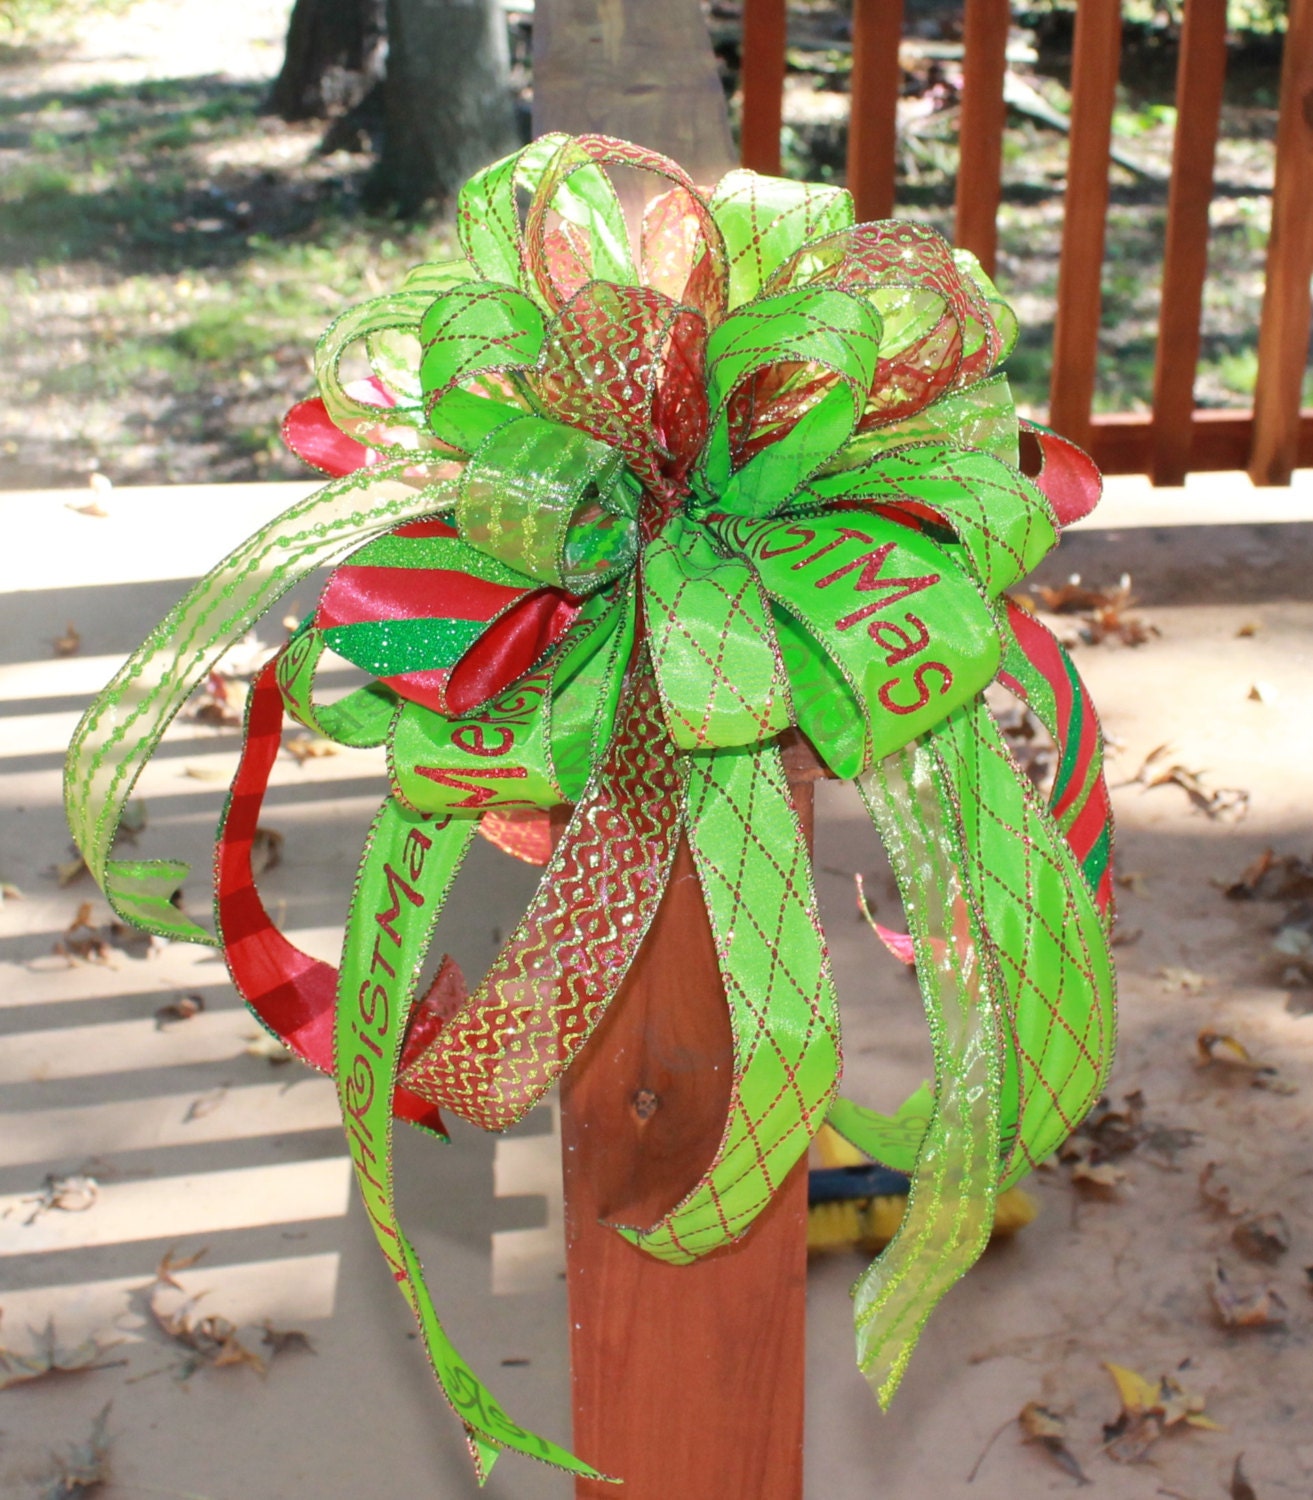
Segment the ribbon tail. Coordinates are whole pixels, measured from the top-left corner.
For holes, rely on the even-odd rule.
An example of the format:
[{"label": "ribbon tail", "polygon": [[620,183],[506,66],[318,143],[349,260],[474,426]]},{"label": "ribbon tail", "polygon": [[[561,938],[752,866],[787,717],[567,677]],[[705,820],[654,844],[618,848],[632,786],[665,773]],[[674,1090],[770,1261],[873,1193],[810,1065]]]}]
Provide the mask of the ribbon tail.
[{"label": "ribbon tail", "polygon": [[481,1479],[501,1449],[511,1448],[559,1468],[591,1477],[602,1476],[565,1450],[513,1422],[451,1342],[435,1310],[419,1260],[397,1221],[392,1172],[392,1096],[405,1038],[405,1026],[422,962],[446,897],[474,831],[472,820],[416,814],[389,798],[372,826],[348,919],[336,1006],[335,1076],[357,1182],[380,1247],[418,1323],[430,1362],[444,1395],[465,1426]]},{"label": "ribbon tail", "polygon": [[[879,763],[857,783],[892,858],[913,939],[935,1052],[937,1097],[916,1165],[908,1211],[899,1235],[857,1286],[859,1362],[886,1405],[896,1388],[924,1320],[943,1293],[975,1261],[987,1241],[995,1198],[1068,1136],[1103,1090],[1113,1049],[1115,983],[1105,924],[1069,844],[1010,753],[987,708],[980,701],[953,714],[905,750]],[[930,872],[943,869],[947,879],[937,883]]]},{"label": "ribbon tail", "polygon": [[682,1264],[742,1235],[773,1195],[819,1128],[833,1099],[841,1064],[837,1002],[814,895],[810,855],[790,794],[778,745],[772,741],[755,747],[688,756],[688,836],[716,946],[731,1018],[736,1067],[725,1131],[712,1164],[682,1202],[649,1229],[619,1228],[631,1242],[663,1260]]},{"label": "ribbon tail", "polygon": [[179,861],[122,861],[109,858],[122,814],[137,780],[171,720],[222,655],[288,588],[346,549],[403,521],[432,513],[455,501],[445,482],[459,472],[455,464],[418,469],[412,460],[362,471],[329,484],[261,528],[191,590],[124,665],[82,718],[69,748],[64,786],[66,812],[73,836],[91,872],[115,911],[126,921],[166,938],[216,945],[216,936],[181,912],[173,902],[189,868]]},{"label": "ribbon tail", "polygon": [[912,939],[934,1050],[937,1094],[916,1155],[907,1208],[896,1236],[854,1288],[858,1364],[885,1407],[893,1397],[925,1322],[944,1293],[975,1263],[988,1241],[997,1190],[1001,1096],[997,999],[978,946],[978,919],[964,875],[965,861],[951,800],[927,737],[878,763],[857,782],[873,822],[883,838],[897,878]]}]

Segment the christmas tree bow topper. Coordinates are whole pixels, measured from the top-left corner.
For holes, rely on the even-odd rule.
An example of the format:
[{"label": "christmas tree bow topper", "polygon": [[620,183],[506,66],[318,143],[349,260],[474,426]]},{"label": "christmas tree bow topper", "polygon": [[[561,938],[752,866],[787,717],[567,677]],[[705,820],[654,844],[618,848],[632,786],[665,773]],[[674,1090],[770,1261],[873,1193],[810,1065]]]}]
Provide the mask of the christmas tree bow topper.
[{"label": "christmas tree bow topper", "polygon": [[[331,481],[253,535],[190,592],[118,674],[81,722],[68,756],[67,815],[87,862],[120,916],[164,937],[220,945],[236,986],[266,1026],[336,1081],[356,1175],[381,1247],[418,1319],[436,1375],[465,1426],[480,1476],[505,1447],[590,1475],[589,1466],[509,1418],[450,1343],[395,1212],[390,1153],[394,1117],[441,1134],[444,1111],[497,1131],[522,1118],[567,1070],[620,990],[658,909],[681,838],[691,849],[730,1009],[735,1065],[724,1132],[713,1160],[654,1225],[614,1227],[648,1255],[686,1263],[745,1233],[826,1120],[865,1152],[913,1177],[903,1228],[855,1288],[858,1361],[884,1401],[892,1395],[928,1311],[985,1246],[997,1194],[1060,1144],[1101,1092],[1114,1042],[1109,810],[1096,717],[1059,642],[1005,594],[1098,499],[1099,476],[1079,449],[1017,418],[1001,364],[1016,334],[1012,314],[973,258],[914,223],[855,224],[846,192],[734,171],[703,192],[672,161],[611,138],[548,136],[474,177],[459,198],[460,262],[419,266],[399,290],[344,313],[317,349],[318,395],[288,415],[286,440]],[[833,776],[854,780],[898,880],[934,1048],[935,1078],[890,1117],[839,1097],[840,1023],[807,847],[789,796],[779,737],[799,730]],[[114,836],[130,791],[168,723],[230,645],[300,579],[339,559],[317,605],[253,682],[240,765],[218,830],[214,934],[191,920],[176,900],[185,865],[115,857]],[[251,844],[286,716],[343,745],[384,747],[389,785],[359,868],[338,969],[300,952],[269,918],[252,877]],[[439,916],[476,830],[547,867],[528,909],[472,994],[449,961],[423,995],[418,982]],[[1046,798],[1017,766],[983,696],[995,681],[1031,706],[1056,741],[1059,766]],[[636,229],[627,224],[609,169],[647,172],[658,184]],[[330,703],[314,693],[326,651],[364,671],[367,684]],[[342,357],[363,351],[371,378],[344,381]],[[553,848],[546,815],[571,809]]]}]

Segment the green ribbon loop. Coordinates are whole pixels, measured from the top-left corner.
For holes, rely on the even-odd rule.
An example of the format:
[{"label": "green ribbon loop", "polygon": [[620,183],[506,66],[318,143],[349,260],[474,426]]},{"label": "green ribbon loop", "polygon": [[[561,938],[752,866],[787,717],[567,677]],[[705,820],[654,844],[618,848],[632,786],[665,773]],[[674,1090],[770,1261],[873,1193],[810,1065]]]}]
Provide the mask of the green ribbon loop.
[{"label": "green ribbon loop", "polygon": [[464,453],[471,453],[500,425],[525,409],[527,399],[511,381],[520,372],[532,368],[542,350],[546,322],[537,304],[515,288],[480,281],[454,288],[427,307],[418,327],[423,353],[420,363],[420,379],[427,410],[427,423],[436,437]]},{"label": "green ribbon loop", "polygon": [[778,745],[770,744],[688,756],[687,831],[712,930],[730,1013],[736,1063],[725,1130],[712,1164],[681,1203],[648,1230],[619,1227],[626,1239],[663,1260],[682,1264],[742,1234],[805,1151],[833,1101],[841,1061],[838,1007],[812,883],[810,855],[792,801]]},{"label": "green ribbon loop", "polygon": [[636,502],[619,453],[578,430],[534,416],[514,417],[488,435],[464,469],[456,513],[457,525],[465,541],[543,583],[581,594],[594,592],[632,567],[637,550]]},{"label": "green ribbon loop", "polygon": [[323,632],[311,626],[307,617],[277,658],[276,677],[285,708],[299,723],[319,736],[352,747],[374,747],[384,743],[398,704],[395,694],[378,682],[371,683],[330,704],[319,704],[314,697],[314,682],[327,643]]},{"label": "green ribbon loop", "polygon": [[865,467],[820,476],[805,487],[798,500],[840,501],[857,499],[897,505],[908,501],[941,517],[953,531],[948,544],[958,543],[986,595],[993,599],[1032,570],[1056,545],[1057,531],[1050,504],[1034,484],[1006,462],[988,453],[964,448],[958,443],[939,440],[907,445],[885,453]]},{"label": "green ribbon loop", "polygon": [[123,666],[80,720],[65,765],[65,808],[71,829],[89,869],[116,912],[129,921],[163,937],[215,945],[218,939],[179,910],[173,900],[189,870],[178,861],[117,861],[109,857],[125,805],[163,733],[192,691],[225,652],[294,584],[356,545],[396,525],[438,512],[454,503],[458,467],[442,462],[422,471],[409,459],[353,473],[302,499],[249,538],[191,590]]},{"label": "green ribbon loop", "polygon": [[854,295],[822,286],[802,288],[760,299],[729,317],[713,331],[708,342],[708,395],[714,422],[697,474],[704,505],[750,516],[768,515],[840,450],[857,425],[878,361],[882,323],[874,307]]},{"label": "green ribbon loop", "polygon": [[769,616],[754,569],[740,558],[723,559],[717,554],[703,528],[678,516],[643,552],[643,602],[650,653],[671,737],[680,749],[701,750],[754,744],[780,733],[793,722],[787,680]]}]

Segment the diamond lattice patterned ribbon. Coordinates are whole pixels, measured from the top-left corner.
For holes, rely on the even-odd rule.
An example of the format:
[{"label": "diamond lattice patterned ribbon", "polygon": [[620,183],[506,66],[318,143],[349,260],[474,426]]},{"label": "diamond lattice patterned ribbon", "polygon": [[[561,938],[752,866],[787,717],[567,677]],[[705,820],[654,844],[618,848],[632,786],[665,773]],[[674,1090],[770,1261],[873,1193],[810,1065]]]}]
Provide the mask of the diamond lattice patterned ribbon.
[{"label": "diamond lattice patterned ribbon", "polygon": [[[713,1159],[651,1228],[614,1227],[648,1254],[683,1263],[744,1234],[826,1118],[873,1156],[913,1173],[905,1226],[856,1289],[858,1362],[887,1401],[933,1304],[981,1252],[997,1192],[1054,1148],[1100,1093],[1113,1047],[1109,811],[1095,711],[1060,644],[1004,594],[1098,498],[1098,475],[1079,449],[1017,418],[1000,365],[1017,333],[1011,312],[972,258],[912,223],[856,224],[845,192],[735,171],[704,193],[670,160],[603,136],[548,136],[476,176],[460,196],[461,261],[417,268],[398,291],[343,314],[320,340],[317,395],[292,410],[284,436],[331,483],[266,526],[196,586],[125,666],[78,726],[66,771],[69,824],[117,912],[162,936],[221,945],[237,987],[266,1026],[336,1079],[359,1184],[385,1256],[416,1316],[438,1381],[463,1422],[480,1477],[505,1447],[589,1475],[589,1465],[513,1423],[450,1344],[394,1209],[390,1137],[395,1116],[441,1134],[443,1110],[496,1130],[515,1122],[562,1075],[618,994],[659,905],[680,838],[688,839],[719,958],[735,1044],[725,1131]],[[806,843],[789,799],[778,736],[796,725],[834,775],[855,779],[898,877],[934,1046],[935,1078],[890,1117],[839,1097],[840,1025]],[[115,858],[114,837],[130,791],[169,721],[225,650],[288,589],[325,563],[338,563],[316,608],[258,677],[216,858],[215,935],[180,910],[181,863]],[[267,914],[251,870],[250,849],[285,715],[345,745],[384,747],[389,783],[351,901],[340,971],[297,950]],[[471,993],[449,959],[424,995],[416,987],[438,916],[475,828],[511,852],[546,864],[538,892],[489,972]],[[1013,760],[981,694],[995,680],[1032,706],[1059,746],[1057,779],[1046,805]],[[316,675],[328,651],[364,670],[369,684],[332,703],[316,697]],[[656,184],[640,225],[628,226],[610,170],[646,172]],[[372,377],[344,384],[343,358],[360,350]],[[556,806],[573,807],[554,848],[546,824]]]}]

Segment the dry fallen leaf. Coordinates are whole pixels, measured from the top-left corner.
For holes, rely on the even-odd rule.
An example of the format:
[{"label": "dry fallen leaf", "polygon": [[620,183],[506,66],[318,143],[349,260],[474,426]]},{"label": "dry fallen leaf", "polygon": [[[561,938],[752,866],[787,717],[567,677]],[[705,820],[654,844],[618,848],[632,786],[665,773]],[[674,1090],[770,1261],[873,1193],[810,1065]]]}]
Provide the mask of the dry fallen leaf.
[{"label": "dry fallen leaf", "polygon": [[7,901],[19,901],[24,899],[22,890],[16,884],[6,881],[0,881],[0,905]]},{"label": "dry fallen leaf", "polygon": [[1178,966],[1161,966],[1156,972],[1158,977],[1163,981],[1163,988],[1170,991],[1178,991],[1192,994],[1201,992],[1210,982],[1205,975],[1186,967]]},{"label": "dry fallen leaf", "polygon": [[1244,870],[1237,879],[1224,886],[1224,893],[1229,900],[1253,900],[1274,862],[1274,850],[1269,847],[1261,852]]},{"label": "dry fallen leaf", "polygon": [[1205,1414],[1206,1398],[1201,1394],[1187,1390],[1171,1375],[1163,1375],[1155,1383],[1128,1366],[1103,1362],[1116,1386],[1123,1408],[1116,1420],[1104,1427],[1106,1451],[1119,1462],[1138,1462],[1165,1431],[1181,1425],[1208,1430],[1220,1430],[1215,1422]]},{"label": "dry fallen leaf", "polygon": [[75,513],[96,518],[106,518],[110,514],[98,501],[94,500],[82,505],[75,505],[71,503],[66,503],[65,508]]},{"label": "dry fallen leaf", "polygon": [[1116,874],[1115,881],[1118,886],[1137,895],[1143,895],[1148,893],[1148,882],[1146,874],[1141,871],[1123,871]]},{"label": "dry fallen leaf", "polygon": [[42,1188],[38,1193],[25,1197],[20,1201],[34,1205],[24,1224],[31,1225],[47,1212],[56,1211],[75,1213],[88,1211],[94,1207],[99,1198],[99,1185],[94,1177],[80,1173],[63,1175],[51,1173],[45,1176]]},{"label": "dry fallen leaf", "polygon": [[1071,1167],[1071,1180],[1085,1188],[1104,1195],[1114,1192],[1126,1181],[1126,1172],[1109,1162],[1093,1163],[1086,1161],[1078,1161]]},{"label": "dry fallen leaf", "polygon": [[1258,634],[1262,627],[1261,621],[1245,621],[1236,629],[1236,638],[1251,638]]},{"label": "dry fallen leaf", "polygon": [[103,1344],[93,1337],[76,1346],[66,1347],[59,1343],[52,1317],[41,1332],[29,1328],[35,1346],[26,1354],[0,1347],[0,1390],[57,1374],[92,1371],[126,1363],[121,1360],[107,1361],[102,1357],[122,1340],[116,1340]]},{"label": "dry fallen leaf", "polygon": [[282,748],[301,765],[310,759],[327,757],[338,754],[338,746],[330,740],[320,737],[305,735],[299,735],[286,739]]},{"label": "dry fallen leaf", "polygon": [[182,1123],[186,1124],[205,1117],[217,1110],[225,1101],[230,1085],[222,1084],[207,1093],[199,1096],[191,1102],[183,1117]]},{"label": "dry fallen leaf", "polygon": [[265,1060],[273,1066],[281,1066],[291,1062],[293,1055],[289,1048],[277,1038],[272,1035],[262,1032],[249,1038],[244,1049],[246,1055]]},{"label": "dry fallen leaf", "polygon": [[1038,1402],[1028,1402],[1019,1413],[1017,1419],[1026,1441],[1044,1449],[1059,1468],[1083,1485],[1091,1483],[1067,1445],[1064,1418]]},{"label": "dry fallen leaf", "polygon": [[54,871],[58,885],[62,888],[68,886],[88,873],[88,868],[80,853],[72,860],[55,864]]},{"label": "dry fallen leaf", "polygon": [[184,774],[187,778],[210,782],[228,781],[230,776],[229,772],[219,768],[202,765],[190,764],[184,767]]},{"label": "dry fallen leaf", "polygon": [[1214,1269],[1209,1289],[1223,1326],[1230,1328],[1260,1328],[1282,1326],[1287,1322],[1287,1308],[1279,1293],[1270,1286],[1242,1288],[1232,1281],[1222,1263],[1217,1262]]},{"label": "dry fallen leaf", "polygon": [[1197,1036],[1197,1060],[1200,1067],[1215,1066],[1223,1072],[1229,1071],[1249,1076],[1251,1086],[1280,1094],[1291,1094],[1297,1091],[1296,1086],[1281,1078],[1276,1067],[1257,1058],[1234,1036],[1204,1028]]},{"label": "dry fallen leaf", "polygon": [[194,1263],[204,1251],[190,1258],[174,1259],[166,1255],[156,1279],[149,1290],[147,1299],[149,1310],[159,1328],[172,1340],[188,1352],[181,1378],[186,1379],[203,1365],[215,1368],[244,1364],[263,1374],[267,1368],[264,1360],[242,1342],[236,1326],[218,1314],[201,1314],[200,1305],[205,1292],[192,1297],[178,1284],[173,1273]]},{"label": "dry fallen leaf", "polygon": [[71,622],[67,624],[64,635],[52,639],[53,654],[57,657],[69,657],[76,654],[80,649],[83,640],[76,628]]},{"label": "dry fallen leaf", "polygon": [[1246,1214],[1235,1225],[1232,1232],[1232,1240],[1238,1250],[1251,1259],[1274,1263],[1289,1249],[1291,1240],[1289,1226],[1281,1212],[1270,1212]]},{"label": "dry fallen leaf", "polygon": [[158,1008],[154,1013],[157,1030],[162,1030],[172,1024],[190,1019],[205,1009],[205,1003],[202,995],[194,993],[181,996],[177,999]]},{"label": "dry fallen leaf", "polygon": [[204,1247],[186,1256],[179,1256],[171,1249],[164,1254],[156,1268],[156,1282],[181,1289],[181,1284],[176,1281],[174,1273],[192,1268],[208,1254],[208,1247]]},{"label": "dry fallen leaf", "polygon": [[110,1446],[107,1423],[111,1407],[108,1402],[97,1415],[87,1440],[71,1445],[66,1455],[51,1453],[52,1470],[43,1483],[39,1500],[72,1500],[107,1483],[109,1478],[108,1458]]}]

